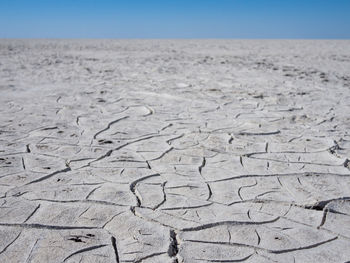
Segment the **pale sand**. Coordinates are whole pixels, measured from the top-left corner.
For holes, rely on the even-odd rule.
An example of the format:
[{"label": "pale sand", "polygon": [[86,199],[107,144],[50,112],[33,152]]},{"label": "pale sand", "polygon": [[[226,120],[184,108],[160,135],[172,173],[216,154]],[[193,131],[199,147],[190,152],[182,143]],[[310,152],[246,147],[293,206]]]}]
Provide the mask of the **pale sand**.
[{"label": "pale sand", "polygon": [[346,262],[350,257],[350,41],[309,41],[145,40],[86,40],[66,41],[0,40],[0,262],[279,262]]}]

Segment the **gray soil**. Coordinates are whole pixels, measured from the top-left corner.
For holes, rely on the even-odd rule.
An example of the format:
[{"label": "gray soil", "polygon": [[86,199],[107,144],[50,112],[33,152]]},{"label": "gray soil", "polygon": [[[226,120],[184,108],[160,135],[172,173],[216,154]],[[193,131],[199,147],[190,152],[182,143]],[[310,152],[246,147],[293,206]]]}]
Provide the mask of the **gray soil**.
[{"label": "gray soil", "polygon": [[0,40],[0,262],[157,262],[161,263],[202,262],[347,262],[350,257],[350,41],[160,40]]}]

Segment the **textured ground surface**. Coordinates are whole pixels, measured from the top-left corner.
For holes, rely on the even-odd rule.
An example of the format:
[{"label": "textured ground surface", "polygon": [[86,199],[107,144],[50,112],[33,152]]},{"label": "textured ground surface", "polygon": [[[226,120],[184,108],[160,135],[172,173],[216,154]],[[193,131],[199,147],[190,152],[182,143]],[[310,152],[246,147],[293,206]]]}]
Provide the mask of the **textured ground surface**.
[{"label": "textured ground surface", "polygon": [[0,40],[0,262],[276,262],[347,262],[350,258],[350,42],[340,41],[118,41],[18,41]]}]

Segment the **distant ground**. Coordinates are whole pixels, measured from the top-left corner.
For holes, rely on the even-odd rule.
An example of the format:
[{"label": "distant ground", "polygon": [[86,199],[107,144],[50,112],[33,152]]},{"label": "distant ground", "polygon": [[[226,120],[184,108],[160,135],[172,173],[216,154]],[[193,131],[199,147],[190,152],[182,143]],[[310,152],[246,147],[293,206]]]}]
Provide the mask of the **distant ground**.
[{"label": "distant ground", "polygon": [[204,40],[0,40],[0,262],[297,262],[347,262],[350,257],[350,41]]}]

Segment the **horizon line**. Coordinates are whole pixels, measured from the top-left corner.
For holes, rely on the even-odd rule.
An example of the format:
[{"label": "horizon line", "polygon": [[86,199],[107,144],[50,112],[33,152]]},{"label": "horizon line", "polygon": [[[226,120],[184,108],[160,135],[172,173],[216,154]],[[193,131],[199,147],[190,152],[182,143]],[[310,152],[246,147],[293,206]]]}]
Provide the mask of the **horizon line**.
[{"label": "horizon line", "polygon": [[259,38],[261,37],[253,38],[225,37],[192,37],[194,38],[186,37],[161,37],[157,38],[147,37],[110,37],[112,38],[96,37],[89,38],[83,37],[67,37],[69,38],[61,37],[8,37],[0,37],[0,40],[350,40],[350,38],[312,38],[313,37],[307,38],[282,38],[284,37],[278,38],[269,37],[265,38]]}]

